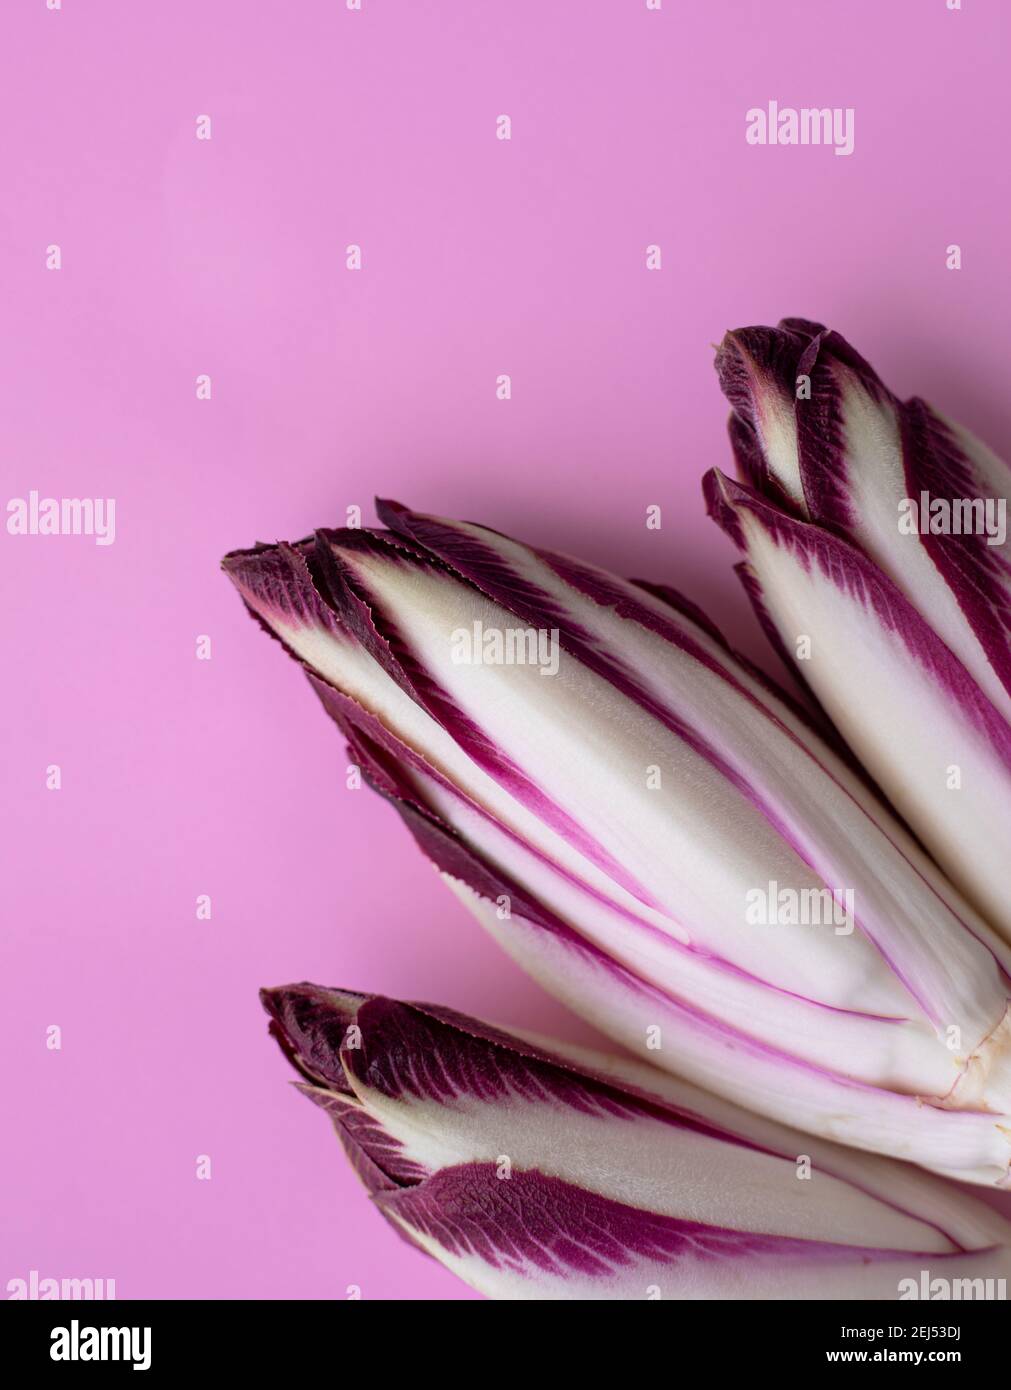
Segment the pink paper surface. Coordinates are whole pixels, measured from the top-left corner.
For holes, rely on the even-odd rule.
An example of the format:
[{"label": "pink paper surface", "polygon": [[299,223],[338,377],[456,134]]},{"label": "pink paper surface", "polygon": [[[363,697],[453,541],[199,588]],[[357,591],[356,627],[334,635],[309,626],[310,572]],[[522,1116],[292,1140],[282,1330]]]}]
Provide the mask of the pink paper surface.
[{"label": "pink paper surface", "polygon": [[[267,1035],[256,987],[296,978],[442,1002],[506,1022],[587,1035],[504,959],[439,883],[385,803],[344,787],[344,747],[295,667],[249,621],[217,564],[225,550],[337,523],[376,493],[469,518],[686,590],[753,655],[764,651],[731,569],[732,547],[703,515],[699,476],[730,459],[710,347],[728,327],[795,314],[824,319],[853,339],[900,394],[923,394],[1004,450],[1009,446],[1007,268],[1010,7],[998,0],[782,0],[554,0],[361,0],[139,4],[134,0],[27,0],[0,13],[4,199],[0,205],[2,497],[115,497],[116,539],[0,535],[6,658],[3,683],[3,1114],[0,1285],[30,1275],[114,1278],[119,1297],[395,1297],[473,1297],[439,1266],[402,1244],[370,1206],[321,1115],[286,1085],[292,1073]],[[747,145],[744,113],[768,102],[854,109],[855,152]],[[196,920],[197,894],[212,896],[212,920]],[[648,505],[663,507],[662,530],[645,529]],[[348,244],[362,247],[362,270],[345,268]],[[946,247],[958,243],[964,268],[946,269]],[[661,247],[662,270],[646,270],[647,246]],[[196,660],[197,636],[211,637],[212,660]],[[498,375],[512,377],[512,399],[496,399]],[[198,1155],[211,1156],[211,1181],[196,1178]],[[512,140],[495,138],[501,114],[512,118]],[[196,139],[198,116],[211,116],[211,140]],[[196,377],[207,373],[212,399],[197,400]],[[45,788],[50,765],[61,766],[62,789]]]}]

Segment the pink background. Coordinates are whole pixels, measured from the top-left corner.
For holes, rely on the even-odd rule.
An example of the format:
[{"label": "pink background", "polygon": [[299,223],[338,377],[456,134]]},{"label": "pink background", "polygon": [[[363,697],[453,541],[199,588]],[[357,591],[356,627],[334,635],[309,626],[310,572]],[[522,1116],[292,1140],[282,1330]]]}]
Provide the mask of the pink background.
[{"label": "pink background", "polygon": [[[515,1023],[580,1032],[504,960],[442,887],[382,801],[343,789],[344,749],[295,668],[250,623],[216,565],[225,550],[337,523],[376,492],[476,519],[687,590],[754,654],[763,651],[730,571],[731,547],[702,514],[699,475],[729,458],[710,345],[730,326],[798,314],[825,319],[854,339],[900,392],[925,394],[1006,448],[1011,318],[997,311],[1007,272],[1009,7],[1000,0],[887,0],[668,0],[654,13],[640,0],[364,0],[361,13],[336,0],[129,1],[25,0],[2,9],[2,496],[115,496],[117,540],[0,536],[7,656],[2,690],[4,899],[1,1297],[14,1276],[115,1277],[120,1296],[345,1298],[471,1297],[448,1273],[402,1244],[369,1206],[321,1115],[293,1092],[256,1000],[257,986],[301,978],[441,1002]],[[856,108],[856,153],[745,145],[745,111],[768,102]],[[344,269],[347,243],[363,246],[362,272]],[[962,244],[964,270],[945,270],[945,247]],[[648,504],[663,505],[664,529],[645,531]],[[645,270],[647,244],[662,245],[663,270]],[[512,375],[513,400],[495,399],[497,374]],[[213,898],[212,921],[194,919],[198,893]],[[212,1156],[212,1181],[195,1180],[196,1155]],[[213,660],[195,660],[196,635],[211,635]],[[63,790],[45,790],[48,764],[62,765]],[[48,244],[62,246],[63,270],[44,269]],[[196,400],[195,378],[212,374],[213,399]],[[212,141],[194,139],[199,114],[212,116]],[[62,1051],[45,1050],[49,1024],[63,1028]],[[513,120],[511,143],[494,138],[500,113]]]}]

